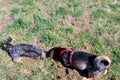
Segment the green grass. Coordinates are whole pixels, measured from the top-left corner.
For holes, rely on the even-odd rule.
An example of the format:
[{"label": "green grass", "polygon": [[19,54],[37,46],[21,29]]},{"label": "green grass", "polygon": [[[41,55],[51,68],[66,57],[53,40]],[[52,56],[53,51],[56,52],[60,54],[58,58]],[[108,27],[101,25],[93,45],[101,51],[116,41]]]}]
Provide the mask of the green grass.
[{"label": "green grass", "polygon": [[[26,43],[33,44],[36,38],[40,42],[36,45],[45,50],[48,50],[53,47],[57,46],[70,47],[74,48],[78,50],[84,50],[88,52],[93,53],[100,55],[105,55],[110,57],[112,61],[112,63],[108,70],[108,73],[99,79],[100,80],[120,80],[120,73],[119,75],[120,69],[119,70],[120,62],[120,13],[119,15],[120,9],[119,11],[120,6],[118,3],[114,3],[114,0],[89,0],[85,1],[81,0],[45,0],[47,1],[41,0],[10,0],[11,5],[17,4],[16,5],[18,6],[10,7],[10,14],[15,21],[11,24],[5,27],[0,34],[0,43],[7,39],[10,35],[13,39],[13,44],[22,43]],[[8,56],[6,52],[1,49],[1,46],[0,48],[0,80],[51,80],[56,77],[59,76],[67,80],[71,80],[76,76],[76,80],[81,80],[81,76],[74,72],[72,72],[74,73],[64,77],[62,74],[64,74],[64,67],[60,67],[57,62],[53,61],[52,59],[48,59],[42,60],[37,62],[35,66],[33,63],[29,63],[29,65],[25,64],[19,64],[12,62],[10,57]],[[0,14],[1,17],[3,15],[1,14]],[[54,64],[54,66],[50,65]],[[2,45],[1,43],[0,46]]]}]

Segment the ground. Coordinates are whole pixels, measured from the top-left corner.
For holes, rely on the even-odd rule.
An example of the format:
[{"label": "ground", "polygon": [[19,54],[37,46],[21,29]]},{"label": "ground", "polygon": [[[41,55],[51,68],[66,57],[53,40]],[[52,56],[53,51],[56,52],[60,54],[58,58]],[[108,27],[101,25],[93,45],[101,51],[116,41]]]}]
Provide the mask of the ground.
[{"label": "ground", "polygon": [[13,44],[22,43],[33,44],[44,50],[48,50],[53,47],[58,46],[69,47],[77,49],[75,50],[80,50],[92,53],[99,55],[104,55],[109,56],[112,62],[108,70],[108,73],[100,78],[98,79],[101,80],[120,80],[120,73],[119,75],[120,69],[119,70],[120,62],[120,27],[120,1],[118,0],[85,0],[87,1],[79,0],[0,0],[0,80],[80,80],[83,78],[77,72],[73,70],[69,70],[69,74],[67,73],[66,72],[66,68],[62,66],[57,62],[54,61],[50,58],[49,58],[42,60],[37,61],[27,58],[23,59],[23,63],[14,63],[5,51],[2,50],[2,42],[8,38],[10,35],[13,39]]}]

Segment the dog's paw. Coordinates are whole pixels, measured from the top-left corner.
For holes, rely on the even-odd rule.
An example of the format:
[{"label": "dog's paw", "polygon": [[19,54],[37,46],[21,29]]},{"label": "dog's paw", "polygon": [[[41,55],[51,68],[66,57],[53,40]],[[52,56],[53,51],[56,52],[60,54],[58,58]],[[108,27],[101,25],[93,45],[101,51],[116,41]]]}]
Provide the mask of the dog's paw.
[{"label": "dog's paw", "polygon": [[17,63],[22,63],[22,58],[20,57],[12,60]]},{"label": "dog's paw", "polygon": [[83,79],[81,80],[96,80],[96,78],[89,78],[83,77]]}]

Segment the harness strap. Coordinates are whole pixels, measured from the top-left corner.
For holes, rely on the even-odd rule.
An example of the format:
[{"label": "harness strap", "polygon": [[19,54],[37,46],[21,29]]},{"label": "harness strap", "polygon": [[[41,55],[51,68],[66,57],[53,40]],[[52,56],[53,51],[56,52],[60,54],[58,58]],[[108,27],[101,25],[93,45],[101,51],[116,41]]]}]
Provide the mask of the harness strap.
[{"label": "harness strap", "polygon": [[75,50],[72,50],[70,54],[69,61],[71,67],[72,65],[72,57],[75,52]]},{"label": "harness strap", "polygon": [[66,52],[70,51],[69,62],[71,67],[72,65],[72,57],[75,52],[76,51],[69,48],[66,48],[60,52],[59,58]]}]

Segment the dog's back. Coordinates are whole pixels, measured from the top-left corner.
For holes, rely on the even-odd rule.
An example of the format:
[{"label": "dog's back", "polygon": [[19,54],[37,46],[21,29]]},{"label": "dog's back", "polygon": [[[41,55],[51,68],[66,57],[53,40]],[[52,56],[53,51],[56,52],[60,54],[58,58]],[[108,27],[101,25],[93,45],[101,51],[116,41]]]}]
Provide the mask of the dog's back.
[{"label": "dog's back", "polygon": [[74,60],[87,61],[91,61],[91,59],[93,59],[97,57],[98,56],[94,54],[81,51],[76,51],[74,55],[73,54],[73,58]]}]

